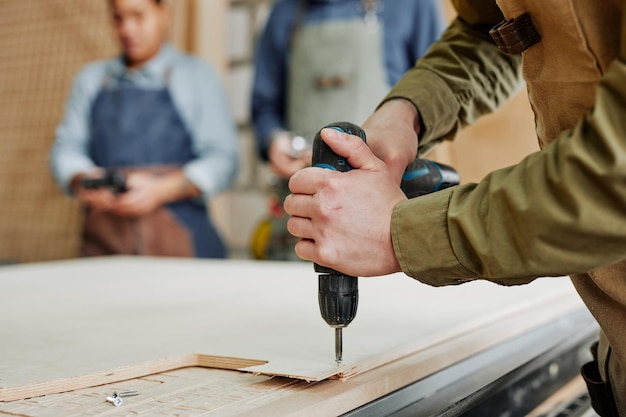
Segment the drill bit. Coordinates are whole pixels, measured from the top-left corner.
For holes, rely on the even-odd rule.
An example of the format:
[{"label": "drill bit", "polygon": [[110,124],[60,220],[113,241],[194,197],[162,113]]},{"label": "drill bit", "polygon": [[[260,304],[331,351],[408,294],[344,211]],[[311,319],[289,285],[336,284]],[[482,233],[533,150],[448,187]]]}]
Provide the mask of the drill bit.
[{"label": "drill bit", "polygon": [[340,365],[342,361],[342,328],[338,326],[335,330],[335,347],[336,361],[337,365]]}]

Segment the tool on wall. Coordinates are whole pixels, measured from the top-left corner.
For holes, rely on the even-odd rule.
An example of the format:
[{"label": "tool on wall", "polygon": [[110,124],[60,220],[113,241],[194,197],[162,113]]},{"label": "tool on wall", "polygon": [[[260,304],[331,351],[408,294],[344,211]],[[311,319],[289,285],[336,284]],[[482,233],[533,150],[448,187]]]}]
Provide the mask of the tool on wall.
[{"label": "tool on wall", "polygon": [[[343,347],[342,334],[342,329],[348,326],[356,315],[358,302],[358,278],[344,274],[329,268],[314,263],[314,269],[318,274],[318,298],[321,315],[328,325],[335,329],[335,348],[336,362],[341,364]],[[401,188],[409,199],[444,189],[459,184],[459,177],[457,172],[451,167],[428,160],[418,158],[409,165],[402,178]],[[344,158],[336,154],[322,139],[320,130],[315,137],[313,143],[312,166],[343,172],[353,169]],[[362,128],[349,122],[337,122],[324,127],[359,136],[366,143],[366,135]]]}]

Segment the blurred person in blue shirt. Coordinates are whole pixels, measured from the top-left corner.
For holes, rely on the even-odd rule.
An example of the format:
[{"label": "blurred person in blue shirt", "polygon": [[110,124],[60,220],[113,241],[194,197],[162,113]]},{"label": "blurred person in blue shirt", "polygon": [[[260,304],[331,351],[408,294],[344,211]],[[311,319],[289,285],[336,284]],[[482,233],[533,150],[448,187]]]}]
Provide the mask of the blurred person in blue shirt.
[{"label": "blurred person in blue shirt", "polygon": [[278,0],[273,7],[257,47],[255,61],[255,76],[252,95],[252,114],[259,154],[277,176],[274,199],[270,201],[272,215],[270,237],[258,257],[282,260],[298,260],[292,246],[298,241],[286,231],[286,217],[281,210],[284,197],[288,194],[287,181],[292,174],[309,164],[311,159],[310,145],[316,132],[326,124],[339,121],[363,123],[390,89],[414,64],[440,36],[446,25],[440,0]]},{"label": "blurred person in blue shirt", "polygon": [[[86,206],[81,255],[136,254],[162,256],[188,256],[222,258],[227,256],[226,246],[210,218],[206,205],[211,198],[232,185],[238,168],[238,155],[236,130],[220,80],[211,67],[199,59],[178,51],[166,41],[171,18],[168,5],[159,0],[110,0],[115,29],[122,51],[119,57],[89,64],[76,76],[51,152],[51,168],[56,181],[64,191],[77,197]],[[116,193],[107,188],[89,189],[83,187],[83,179],[100,177],[113,169],[125,176],[127,192]]]}]

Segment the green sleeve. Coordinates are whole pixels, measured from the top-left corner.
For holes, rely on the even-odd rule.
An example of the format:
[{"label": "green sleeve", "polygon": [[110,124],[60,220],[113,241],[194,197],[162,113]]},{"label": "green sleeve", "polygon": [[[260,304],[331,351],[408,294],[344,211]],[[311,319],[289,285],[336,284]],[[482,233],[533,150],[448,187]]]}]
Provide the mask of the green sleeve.
[{"label": "green sleeve", "polygon": [[508,285],[525,283],[539,276],[554,276],[585,272],[620,261],[626,257],[626,109],[626,63],[616,58],[597,85],[595,107],[584,115],[574,129],[565,131],[541,152],[534,153],[515,166],[493,172],[478,184],[469,184],[399,203],[392,216],[392,237],[395,251],[404,273],[432,285],[446,285],[481,278]]},{"label": "green sleeve", "polygon": [[502,20],[503,16],[493,0],[460,0],[455,2],[459,15],[438,41],[433,44],[427,53],[393,88],[383,102],[395,98],[404,98],[413,102],[419,111],[423,129],[420,135],[420,153],[423,153],[442,139],[450,139],[463,126],[472,123],[480,116],[494,110],[519,90],[523,84],[521,77],[521,57],[502,54],[497,48],[488,33],[489,29]]}]

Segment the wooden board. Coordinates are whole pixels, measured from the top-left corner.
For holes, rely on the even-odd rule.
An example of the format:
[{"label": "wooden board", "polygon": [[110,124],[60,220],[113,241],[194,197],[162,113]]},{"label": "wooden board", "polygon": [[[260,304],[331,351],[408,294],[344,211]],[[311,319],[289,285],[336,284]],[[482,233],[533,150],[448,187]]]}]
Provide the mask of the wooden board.
[{"label": "wooden board", "polygon": [[350,377],[406,356],[422,352],[432,356],[437,347],[455,338],[463,342],[447,355],[454,361],[481,350],[582,305],[568,280],[561,278],[539,280],[531,285],[511,288],[480,282],[445,288],[430,288],[400,274],[384,277],[360,280],[360,304],[356,319],[344,333],[344,363],[338,367],[334,362],[334,333],[320,318],[317,302],[317,278],[310,264],[242,261],[221,261],[114,257],[5,267],[0,270],[0,402],[93,386],[190,366],[203,366],[244,370],[259,374],[287,376],[312,381],[333,377]]}]

